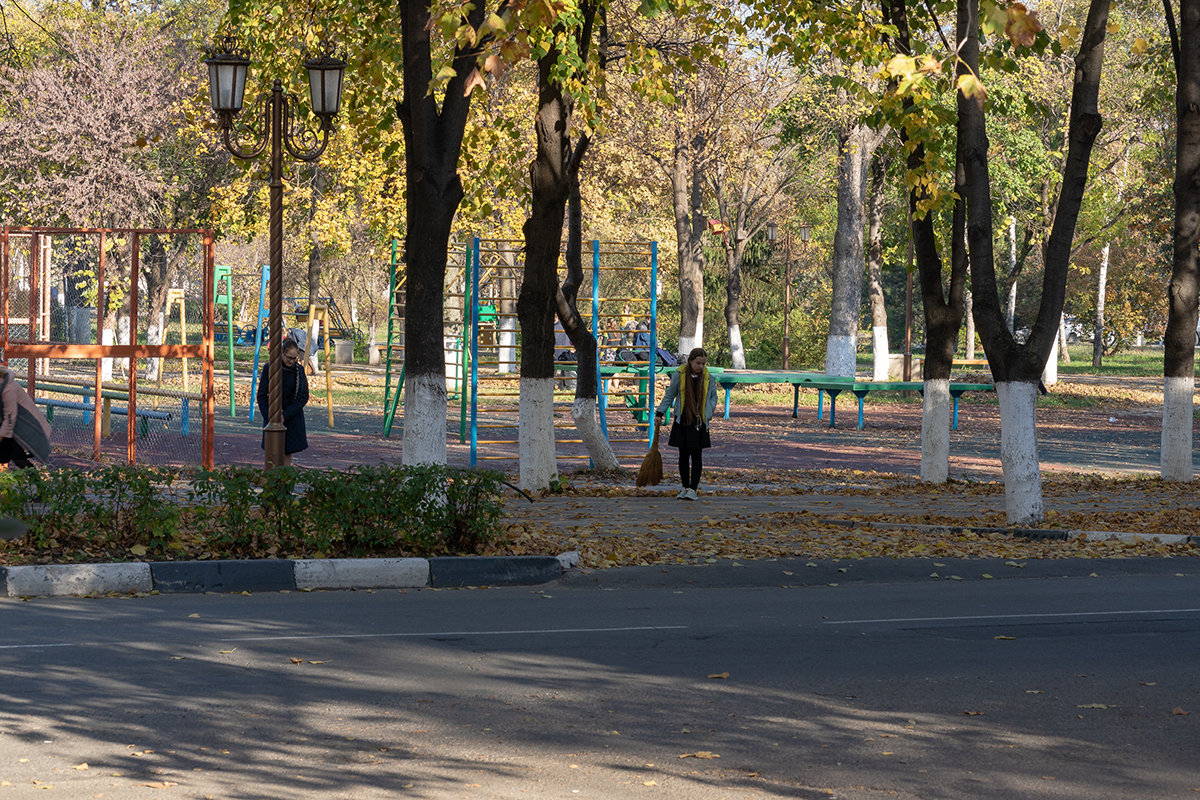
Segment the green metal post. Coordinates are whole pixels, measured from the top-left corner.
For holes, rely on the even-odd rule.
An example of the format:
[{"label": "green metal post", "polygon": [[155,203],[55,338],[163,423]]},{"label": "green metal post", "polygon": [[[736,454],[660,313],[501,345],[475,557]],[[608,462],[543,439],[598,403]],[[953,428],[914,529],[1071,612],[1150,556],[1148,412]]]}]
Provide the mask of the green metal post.
[{"label": "green metal post", "polygon": [[393,337],[393,326],[395,302],[397,253],[397,240],[393,238],[391,252],[390,277],[388,300],[388,320],[385,371],[385,386],[384,409],[385,414],[384,429],[384,436],[387,437],[390,433],[392,418],[395,412],[394,404],[389,403],[391,396],[391,387],[390,383]]}]

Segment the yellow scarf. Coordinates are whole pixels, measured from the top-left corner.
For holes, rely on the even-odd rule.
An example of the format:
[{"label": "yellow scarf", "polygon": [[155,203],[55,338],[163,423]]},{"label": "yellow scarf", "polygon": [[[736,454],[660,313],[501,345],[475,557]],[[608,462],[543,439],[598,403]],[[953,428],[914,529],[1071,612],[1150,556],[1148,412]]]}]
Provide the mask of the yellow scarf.
[{"label": "yellow scarf", "polygon": [[[688,389],[691,383],[690,378],[690,368],[686,362],[677,369],[680,375],[680,421],[683,422],[686,417],[689,402]],[[701,424],[706,424],[706,402],[709,391],[709,372],[705,366],[700,374],[702,390],[699,398],[690,399],[695,403],[695,414],[699,417]]]}]

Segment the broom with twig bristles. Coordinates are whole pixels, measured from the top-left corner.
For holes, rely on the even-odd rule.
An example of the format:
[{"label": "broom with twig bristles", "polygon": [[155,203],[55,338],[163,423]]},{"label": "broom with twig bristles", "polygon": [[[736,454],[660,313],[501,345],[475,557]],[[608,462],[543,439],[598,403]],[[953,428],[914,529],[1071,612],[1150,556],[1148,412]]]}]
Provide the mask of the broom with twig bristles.
[{"label": "broom with twig bristles", "polygon": [[658,439],[661,425],[657,425],[650,447],[639,469],[636,480],[636,487],[643,487],[649,485],[657,485],[661,482],[663,475],[662,457],[658,449]]}]

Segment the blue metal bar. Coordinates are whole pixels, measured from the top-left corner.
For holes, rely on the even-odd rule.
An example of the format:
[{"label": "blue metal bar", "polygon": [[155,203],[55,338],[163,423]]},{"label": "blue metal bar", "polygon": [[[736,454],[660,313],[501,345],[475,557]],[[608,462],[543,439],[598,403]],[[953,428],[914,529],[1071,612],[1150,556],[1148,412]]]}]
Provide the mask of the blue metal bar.
[{"label": "blue metal bar", "polygon": [[732,384],[727,385],[723,385],[725,393],[724,404],[724,419],[730,419],[730,397],[732,388]]},{"label": "blue metal bar", "polygon": [[186,398],[181,398],[181,428],[182,436],[187,437],[189,434],[189,400]]},{"label": "blue metal bar", "polygon": [[649,404],[649,419],[648,437],[651,441],[655,433],[656,422],[654,413],[657,407],[655,394],[656,386],[657,358],[657,326],[658,244],[656,240],[651,242],[650,312],[650,327],[649,382],[648,400]]},{"label": "blue metal bar", "polygon": [[[600,377],[600,349],[599,328],[600,302],[600,252],[598,240],[592,240],[592,334],[596,341],[596,359],[597,377]],[[603,434],[608,440],[607,418],[608,396],[608,380],[598,380],[598,402],[600,422]]]},{"label": "blue metal bar", "polygon": [[478,300],[480,273],[480,237],[474,237],[472,241],[471,256],[471,283],[472,304],[469,311],[471,323],[471,390],[470,455],[470,466],[475,468],[477,461],[478,433],[478,354],[479,320],[478,309],[473,306]]},{"label": "blue metal bar", "polygon": [[259,374],[260,355],[262,343],[262,321],[265,315],[264,307],[266,303],[266,292],[270,275],[269,265],[263,265],[261,275],[259,304],[255,329],[255,346],[253,364],[249,418],[252,422],[255,418],[257,389]]},{"label": "blue metal bar", "polygon": [[823,401],[825,393],[823,389],[818,389],[818,420],[824,419],[824,405]]},{"label": "blue metal bar", "polygon": [[952,429],[957,431],[958,427],[959,395],[955,395],[953,398],[953,420]]},{"label": "blue metal bar", "polygon": [[794,397],[792,417],[797,419],[798,415],[798,397],[799,389],[800,385],[798,384],[793,384],[794,390]]}]

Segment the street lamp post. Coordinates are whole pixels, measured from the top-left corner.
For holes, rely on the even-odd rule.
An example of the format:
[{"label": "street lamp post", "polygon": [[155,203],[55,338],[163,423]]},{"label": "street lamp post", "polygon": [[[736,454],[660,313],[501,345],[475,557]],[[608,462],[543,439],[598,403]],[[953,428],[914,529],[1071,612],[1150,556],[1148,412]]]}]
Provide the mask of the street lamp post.
[{"label": "street lamp post", "polygon": [[255,138],[248,150],[238,143],[233,120],[242,107],[250,60],[236,45],[233,37],[225,36],[204,62],[209,69],[211,103],[217,115],[225,147],[235,157],[245,160],[255,159],[270,148],[269,216],[269,380],[268,385],[269,407],[268,423],[264,430],[265,467],[283,466],[286,430],[282,417],[282,343],[283,249],[282,176],[284,151],[299,161],[312,162],[318,159],[328,144],[333,117],[339,112],[345,63],[333,55],[331,47],[325,46],[321,55],[304,62],[309,80],[311,108],[320,121],[320,138],[295,118],[299,98],[283,91],[281,81],[276,78],[270,93],[257,98],[259,124],[250,123],[249,128]]},{"label": "street lamp post", "polygon": [[[791,254],[792,238],[790,232],[785,231],[783,240],[785,265],[784,288],[784,305],[782,359],[782,370],[790,370],[790,295],[792,259]],[[767,236],[770,247],[774,250],[778,235],[778,227],[773,221],[767,223]],[[806,247],[812,227],[806,223],[801,223],[798,228],[802,246]]]}]

